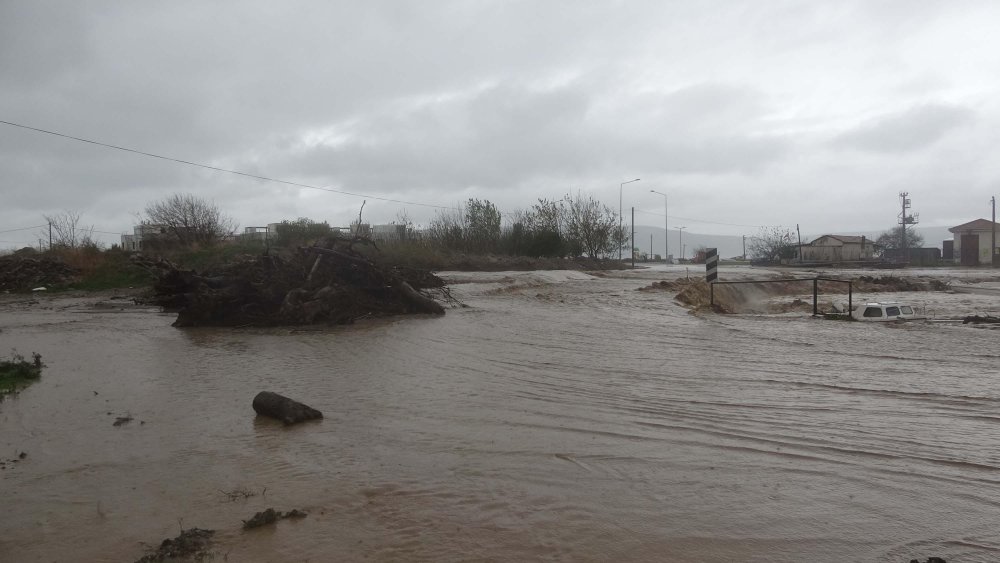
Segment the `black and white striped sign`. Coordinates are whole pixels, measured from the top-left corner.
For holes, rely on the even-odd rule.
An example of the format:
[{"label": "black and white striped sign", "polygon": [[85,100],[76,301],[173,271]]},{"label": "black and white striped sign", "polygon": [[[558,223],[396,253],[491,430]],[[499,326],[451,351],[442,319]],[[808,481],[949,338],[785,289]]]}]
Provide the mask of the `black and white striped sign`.
[{"label": "black and white striped sign", "polygon": [[705,261],[706,265],[706,279],[708,283],[712,283],[718,280],[718,263],[719,259],[718,255],[717,248],[708,248],[706,251],[706,257]]}]

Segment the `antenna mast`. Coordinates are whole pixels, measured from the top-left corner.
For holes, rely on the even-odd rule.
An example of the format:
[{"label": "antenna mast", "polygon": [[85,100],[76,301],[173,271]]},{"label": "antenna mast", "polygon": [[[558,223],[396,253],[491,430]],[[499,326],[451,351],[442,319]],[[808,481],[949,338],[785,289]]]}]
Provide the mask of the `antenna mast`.
[{"label": "antenna mast", "polygon": [[899,196],[901,201],[901,212],[898,217],[898,222],[900,226],[900,245],[902,250],[903,258],[905,263],[909,263],[909,251],[907,242],[907,226],[918,224],[918,215],[907,214],[907,210],[911,208],[911,203],[908,192],[900,192]]}]

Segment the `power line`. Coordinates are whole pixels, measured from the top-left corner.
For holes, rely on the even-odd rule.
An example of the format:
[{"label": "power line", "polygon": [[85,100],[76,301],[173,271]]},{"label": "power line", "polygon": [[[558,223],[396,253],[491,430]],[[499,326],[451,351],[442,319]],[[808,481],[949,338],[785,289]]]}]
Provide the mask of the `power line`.
[{"label": "power line", "polygon": [[[675,216],[669,216],[669,218],[674,219],[697,223],[715,224],[718,225],[742,227],[759,228],[778,227],[782,227],[782,225],[753,225],[729,223],[690,218]],[[637,212],[655,216],[664,217],[664,214],[636,209]]]},{"label": "power line", "polygon": [[253,174],[165,156],[79,137],[2,120],[0,120],[0,124],[2,124],[56,136],[81,142],[164,160],[242,176],[251,178],[305,188],[395,203],[445,209],[454,209],[454,207],[401,200],[316,186]]},{"label": "power line", "polygon": [[20,231],[33,229],[40,228],[44,228],[48,226],[48,224],[41,225],[28,227],[4,230],[0,230],[0,233],[6,233]]},{"label": "power line", "polygon": [[[21,231],[42,228],[46,228],[50,225],[48,223],[41,225],[12,229],[4,230],[0,230],[0,233],[5,233]],[[115,232],[105,231],[87,228],[78,227],[76,230],[83,232],[89,232],[113,235],[119,235],[123,232]]]}]

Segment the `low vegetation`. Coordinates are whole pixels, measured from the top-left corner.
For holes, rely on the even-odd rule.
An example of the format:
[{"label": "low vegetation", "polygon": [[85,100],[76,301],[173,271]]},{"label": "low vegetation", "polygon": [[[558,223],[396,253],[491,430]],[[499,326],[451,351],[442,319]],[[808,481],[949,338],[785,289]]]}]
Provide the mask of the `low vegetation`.
[{"label": "low vegetation", "polygon": [[28,385],[39,378],[44,365],[39,354],[33,352],[31,361],[26,360],[23,356],[15,351],[12,351],[10,360],[0,360],[0,396],[15,392]]},{"label": "low vegetation", "polygon": [[[339,236],[342,240],[376,242],[360,251],[367,258],[384,266],[436,270],[476,270],[588,268],[597,269],[619,267],[621,262],[601,262],[618,254],[628,237],[617,213],[591,196],[577,192],[555,200],[541,199],[528,209],[503,213],[489,200],[470,199],[457,207],[441,211],[425,228],[416,228],[404,211],[388,226],[371,227],[360,212],[348,231],[331,227],[328,223],[305,218],[282,221],[269,231],[250,230],[237,236],[235,222],[211,202],[190,194],[178,194],[147,205],[129,245],[138,241],[146,258],[162,258],[181,267],[199,271],[214,270],[249,256],[288,256],[300,249]],[[131,252],[116,245],[106,249],[93,239],[94,228],[83,225],[79,212],[67,212],[44,216],[50,228],[38,238],[49,241],[48,249],[26,247],[0,259],[0,292],[26,292],[41,288],[50,291],[77,289],[89,291],[151,286],[155,280],[147,271],[134,265]]]}]

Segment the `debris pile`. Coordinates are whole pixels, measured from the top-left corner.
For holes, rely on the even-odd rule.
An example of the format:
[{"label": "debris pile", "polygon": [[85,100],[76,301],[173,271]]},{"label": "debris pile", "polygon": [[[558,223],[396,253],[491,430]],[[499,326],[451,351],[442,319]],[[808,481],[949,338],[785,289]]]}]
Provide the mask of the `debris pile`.
[{"label": "debris pile", "polygon": [[275,511],[272,507],[257,513],[252,518],[243,521],[243,529],[247,530],[263,526],[272,524],[281,519],[291,518],[296,519],[303,518],[307,516],[306,512],[296,509],[286,512]]},{"label": "debris pile", "polygon": [[136,563],[154,563],[179,560],[203,560],[209,556],[208,550],[214,530],[209,530],[197,528],[191,528],[183,531],[175,538],[164,540],[156,551],[145,556],[136,561]]},{"label": "debris pile", "polygon": [[132,261],[155,276],[153,303],[179,314],[173,326],[249,326],[327,324],[348,324],[359,318],[405,314],[444,314],[444,308],[435,300],[420,292],[424,289],[443,287],[443,281],[429,272],[420,270],[382,267],[352,248],[359,239],[349,240],[332,237],[313,246],[300,248],[286,256],[271,255],[249,256],[214,271],[201,273],[179,268],[165,259],[151,260],[141,257],[134,257]]},{"label": "debris pile", "polygon": [[72,282],[78,278],[79,272],[61,261],[50,258],[35,258],[14,255],[0,257],[0,292],[14,292],[27,291],[37,287],[58,285]]}]

